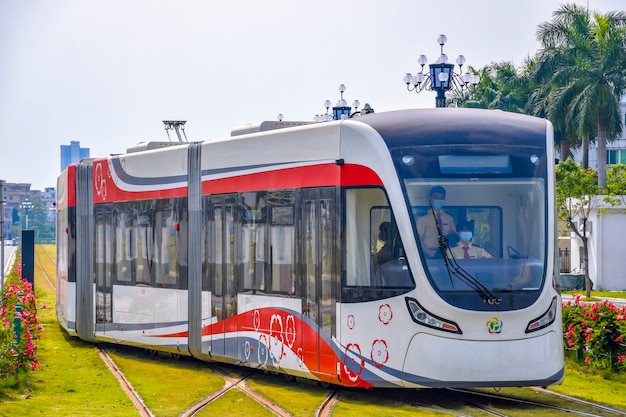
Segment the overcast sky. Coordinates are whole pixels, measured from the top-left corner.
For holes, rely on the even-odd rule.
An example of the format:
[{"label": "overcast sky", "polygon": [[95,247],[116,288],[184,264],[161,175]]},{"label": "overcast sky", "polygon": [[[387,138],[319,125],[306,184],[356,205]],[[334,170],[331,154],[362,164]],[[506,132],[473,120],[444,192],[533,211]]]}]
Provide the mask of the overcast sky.
[{"label": "overcast sky", "polygon": [[[418,71],[417,57],[424,53],[432,63],[439,54],[438,35],[443,32],[449,38],[444,50],[453,62],[458,54],[464,54],[469,65],[479,68],[493,62],[511,61],[519,67],[526,57],[537,53],[536,29],[539,24],[548,20],[563,1],[543,0],[459,0],[437,1],[411,0],[215,0],[0,0],[0,180],[31,183],[33,190],[55,187],[60,168],[60,146],[73,140],[90,149],[92,158],[125,151],[127,147],[146,140],[167,140],[162,120],[186,120],[186,136],[192,141],[228,136],[233,126],[275,119],[280,112],[288,120],[312,120],[315,114],[324,112],[323,103],[328,98],[334,103],[339,99],[338,84],[345,83],[348,103],[356,99],[369,104],[378,112],[407,108],[435,107],[435,92],[408,93],[402,80],[405,73]],[[625,0],[577,0],[578,4],[603,12],[624,9]]]}]

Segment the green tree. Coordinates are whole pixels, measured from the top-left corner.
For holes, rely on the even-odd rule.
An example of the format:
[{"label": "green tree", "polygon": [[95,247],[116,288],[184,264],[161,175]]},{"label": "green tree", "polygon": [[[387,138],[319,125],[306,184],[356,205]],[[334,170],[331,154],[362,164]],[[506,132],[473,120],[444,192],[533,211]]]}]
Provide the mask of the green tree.
[{"label": "green tree", "polygon": [[522,81],[523,77],[512,62],[493,62],[479,70],[473,72],[479,76],[479,82],[472,88],[468,94],[456,99],[461,107],[473,107],[491,109],[496,109],[519,113],[523,112],[530,90],[528,83]]},{"label": "green tree", "polygon": [[622,164],[617,164],[609,167],[607,171],[607,201],[613,205],[622,204],[626,205],[626,165]]},{"label": "green tree", "polygon": [[626,11],[611,11],[604,14],[597,12],[590,13],[582,7],[575,4],[564,4],[554,12],[552,21],[541,23],[537,30],[537,38],[541,43],[543,48],[539,55],[539,65],[535,74],[537,82],[547,81],[552,88],[550,101],[555,110],[566,109],[564,120],[565,126],[573,128],[578,136],[585,140],[597,134],[598,168],[598,186],[606,188],[606,143],[621,135],[622,129],[619,101],[626,89]]},{"label": "green tree", "polygon": [[581,167],[570,158],[556,166],[556,206],[558,219],[566,223],[568,227],[583,241],[583,259],[585,267],[585,284],[586,296],[590,298],[591,284],[589,276],[589,253],[588,248],[589,244],[587,232],[589,215],[593,209],[599,207],[602,201],[600,195],[602,190],[597,184],[597,174],[595,170]]},{"label": "green tree", "polygon": [[[548,119],[552,122],[554,129],[554,138],[555,144],[560,154],[560,160],[564,161],[572,156],[571,150],[576,147],[580,146],[580,140],[570,124],[567,123],[567,103],[564,105],[557,105],[551,100],[554,88],[549,82],[545,82],[537,77],[537,72],[541,66],[539,55],[526,58],[522,66],[522,76],[519,81],[525,85],[531,90],[527,97],[524,113]],[[583,152],[583,158],[587,155]],[[583,161],[583,167],[587,166]]]},{"label": "green tree", "polygon": [[[33,230],[35,235],[35,239],[37,243],[54,241],[56,237],[56,226],[54,220],[50,220],[49,211],[45,203],[40,197],[35,195],[28,200],[28,209],[24,202],[13,211],[17,214],[17,218],[12,225],[10,229],[11,235],[15,237],[21,237],[21,231],[27,228]],[[28,226],[26,221],[28,216]]]}]

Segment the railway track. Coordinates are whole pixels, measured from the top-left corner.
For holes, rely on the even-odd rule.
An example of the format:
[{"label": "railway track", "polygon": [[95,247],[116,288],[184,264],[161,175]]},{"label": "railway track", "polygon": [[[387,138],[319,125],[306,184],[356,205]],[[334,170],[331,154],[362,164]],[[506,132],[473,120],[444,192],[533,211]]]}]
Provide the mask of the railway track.
[{"label": "railway track", "polygon": [[[566,399],[568,405],[561,407],[550,404],[548,400],[544,402],[522,399],[497,393],[490,393],[479,390],[450,389],[446,390],[408,390],[397,396],[398,403],[408,405],[416,410],[443,412],[454,416],[488,415],[504,417],[519,415],[520,411],[536,414],[587,416],[600,416],[604,417],[619,416],[626,417],[626,411],[583,400],[541,388],[532,388],[538,393]],[[268,410],[268,414],[284,417],[292,415],[282,407],[247,386],[247,380],[254,375],[254,371],[238,376],[230,376],[221,366],[212,364],[209,369],[224,380],[224,385],[219,389],[211,393],[180,414],[185,417],[197,416],[201,411],[209,411],[214,403],[230,390],[237,389]],[[153,417],[154,415],[103,347],[98,346],[100,356],[134,405],[141,417]],[[345,390],[331,388],[315,412],[315,417],[341,416],[335,410]],[[44,248],[35,254],[36,263],[51,288],[56,291],[55,282],[46,272],[44,265],[49,261],[56,265],[54,257]],[[396,397],[396,392],[371,390],[361,397],[363,401],[377,395],[382,399],[388,396]],[[456,406],[461,404],[465,407],[463,413],[450,406],[450,399],[454,399]],[[476,412],[468,412],[467,408]],[[39,256],[46,256],[41,260]]]},{"label": "railway track", "polygon": [[626,416],[626,411],[618,409],[587,401],[563,394],[545,389],[536,387],[537,388],[533,388],[535,391],[545,393],[545,394],[560,397],[579,404],[588,405],[597,409],[620,416]]},{"label": "railway track", "polygon": [[[204,398],[192,407],[181,414],[181,416],[195,416],[199,412],[210,405],[214,401],[218,399],[231,389],[239,389],[255,401],[279,417],[291,417],[291,414],[265,397],[246,386],[245,380],[253,374],[249,373],[241,378],[232,377],[218,367],[211,370],[216,374],[222,377],[225,381],[224,387]],[[141,417],[155,417],[138,393],[103,347],[98,344],[99,356],[116,379],[137,410]],[[40,270],[45,279],[53,290],[56,291],[56,286],[50,278],[36,252],[35,259]],[[46,250],[44,246],[39,246],[52,263],[56,265],[56,261]],[[320,417],[325,417],[331,414],[320,414]]]},{"label": "railway track", "polygon": [[101,346],[98,346],[100,357],[119,383],[126,394],[130,399],[141,417],[154,417],[154,415],[146,405],[140,395],[135,390],[130,382],[126,378],[122,372],[117,366],[113,360]]},{"label": "railway track", "polygon": [[340,396],[339,390],[335,390],[330,392],[315,413],[315,417],[328,417],[332,415],[332,412],[335,406],[339,402]]},{"label": "railway track", "polygon": [[[114,376],[137,410],[141,417],[154,417],[154,415],[145,404],[142,399],[111,358],[101,346],[98,346],[100,357],[110,371]],[[43,276],[50,286],[56,293],[56,287],[48,275],[45,268],[44,268],[36,250],[35,253],[35,260]],[[56,260],[46,251],[45,247],[40,245],[40,247],[52,263],[56,265]]]},{"label": "railway track", "polygon": [[249,373],[241,377],[233,377],[229,375],[220,368],[216,366],[211,368],[212,372],[220,376],[225,380],[225,384],[221,389],[206,397],[186,411],[180,416],[185,417],[191,417],[195,416],[202,410],[221,397],[227,392],[232,389],[238,389],[268,410],[273,414],[280,417],[291,417],[291,414],[278,405],[250,388],[246,385],[246,381],[253,373]]},{"label": "railway track", "polygon": [[[50,279],[37,254],[37,252],[35,252],[35,260],[41,272],[45,279],[52,289],[52,290],[56,292],[56,284],[55,286],[56,279],[54,279],[54,282]],[[40,247],[54,265],[56,265],[56,261],[55,260],[46,250],[44,246],[40,246]]]},{"label": "railway track", "polygon": [[[540,415],[549,412],[547,411],[586,417],[613,416],[626,416],[626,411],[620,410],[595,403],[556,393],[547,389],[537,388],[532,388],[537,392],[566,399],[573,404],[571,407],[561,407],[538,401],[532,401],[496,394],[473,390],[457,389],[447,389],[451,396],[471,407],[491,415],[502,417],[507,417],[510,415],[502,411],[512,409],[516,410],[521,409],[532,410],[535,414]],[[572,408],[577,404],[585,407],[581,409]]]},{"label": "railway track", "polygon": [[50,254],[44,245],[40,245],[40,247],[42,250],[42,252],[44,252],[48,258],[52,263],[56,264],[56,258],[51,255]]}]

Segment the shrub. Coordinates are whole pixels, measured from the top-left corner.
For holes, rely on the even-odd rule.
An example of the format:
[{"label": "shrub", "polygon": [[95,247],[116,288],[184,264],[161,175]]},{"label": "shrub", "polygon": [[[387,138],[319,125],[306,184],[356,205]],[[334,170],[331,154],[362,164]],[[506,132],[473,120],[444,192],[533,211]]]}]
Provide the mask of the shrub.
[{"label": "shrub", "polygon": [[588,303],[580,301],[581,295],[575,295],[573,302],[569,301],[563,304],[563,319],[564,337],[566,349],[578,351],[580,357],[584,358],[585,363],[593,365],[599,368],[610,368],[626,370],[626,307],[617,308],[613,303],[606,300],[600,303]]},{"label": "shrub", "polygon": [[[43,330],[36,316],[37,309],[34,292],[31,284],[26,280],[21,278],[21,261],[17,260],[7,279],[4,287],[0,294],[0,380],[6,380],[12,377],[19,381],[19,373],[37,369],[39,365],[36,342]],[[19,342],[17,327],[19,323]]]}]

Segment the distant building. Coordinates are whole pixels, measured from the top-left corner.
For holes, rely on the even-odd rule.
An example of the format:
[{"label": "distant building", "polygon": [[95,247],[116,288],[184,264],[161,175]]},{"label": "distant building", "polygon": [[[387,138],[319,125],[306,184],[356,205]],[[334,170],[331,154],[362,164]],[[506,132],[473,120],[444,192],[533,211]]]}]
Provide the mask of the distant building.
[{"label": "distant building", "polygon": [[31,184],[29,183],[5,183],[3,191],[4,205],[4,233],[5,239],[11,237],[9,231],[13,223],[13,219],[14,213],[19,207],[22,202],[32,196],[32,191],[30,190]]},{"label": "distant building", "polygon": [[40,197],[45,204],[47,212],[47,217],[48,221],[52,221],[52,222],[56,221],[56,189],[53,187],[46,187],[44,191],[42,192]]},{"label": "distant building", "polygon": [[[22,221],[24,220],[20,217],[24,215],[24,203],[30,201],[39,201],[43,203],[43,207],[37,203],[36,207],[31,207],[39,213],[43,210],[45,210],[46,221],[51,222],[56,222],[56,191],[54,187],[48,187],[43,191],[31,189],[31,183],[10,183],[4,182],[2,189],[2,197],[4,200],[4,215],[3,219],[4,235],[5,239],[19,238],[19,236],[12,236],[10,232],[13,225],[16,221]],[[49,242],[52,239],[43,237]],[[43,221],[40,216],[38,221]],[[31,215],[31,226],[33,218]],[[39,235],[34,238],[38,239]]]},{"label": "distant building", "polygon": [[69,164],[74,163],[78,163],[81,159],[89,157],[89,148],[80,148],[80,141],[70,141],[70,145],[60,145],[60,151],[61,171],[63,171]]}]

